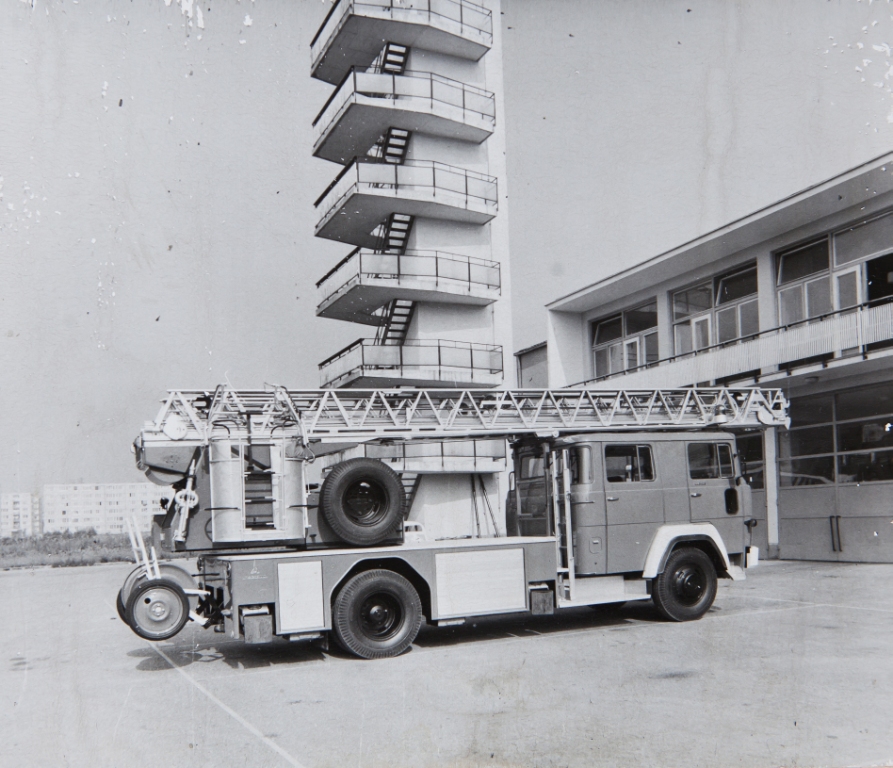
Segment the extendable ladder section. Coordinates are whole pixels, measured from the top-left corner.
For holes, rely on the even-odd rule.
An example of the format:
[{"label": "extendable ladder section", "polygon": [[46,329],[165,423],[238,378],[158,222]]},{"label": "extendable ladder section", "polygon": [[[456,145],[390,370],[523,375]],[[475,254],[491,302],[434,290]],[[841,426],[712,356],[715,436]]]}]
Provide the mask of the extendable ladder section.
[{"label": "extendable ladder section", "polygon": [[249,432],[254,440],[275,434],[276,439],[293,439],[306,445],[314,441],[331,442],[486,436],[501,437],[534,434],[544,437],[593,432],[680,429],[787,426],[787,401],[780,389],[722,387],[646,390],[435,390],[425,389],[359,390],[288,390],[280,386],[261,390],[237,390],[221,385],[215,391],[171,390],[155,420],[145,425],[140,436],[143,441],[189,441],[203,444],[223,435],[244,441]]}]

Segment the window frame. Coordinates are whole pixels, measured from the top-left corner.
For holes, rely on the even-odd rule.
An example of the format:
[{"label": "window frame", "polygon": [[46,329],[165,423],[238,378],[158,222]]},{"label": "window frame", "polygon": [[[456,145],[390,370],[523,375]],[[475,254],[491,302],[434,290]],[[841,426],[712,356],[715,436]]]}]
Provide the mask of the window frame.
[{"label": "window frame", "polygon": [[[669,299],[672,316],[674,356],[693,354],[713,346],[736,343],[759,333],[759,288],[757,278],[757,263],[753,261],[670,292]],[[677,295],[709,285],[711,307],[679,318],[676,313]],[[751,293],[723,302],[721,294],[722,282],[750,272],[754,275],[755,290]],[[757,306],[756,329],[742,334],[742,312],[745,307]],[[720,315],[727,316],[730,310],[734,312],[735,332],[731,338],[722,338],[720,331]],[[682,328],[687,328],[689,349],[685,349],[685,343],[679,343],[684,339]],[[706,344],[699,325],[707,322]]]},{"label": "window frame", "polygon": [[[635,370],[657,364],[659,357],[659,322],[656,297],[624,310],[590,322],[590,363],[593,378],[601,378]],[[633,313],[652,306],[656,323],[648,328],[634,332],[629,331],[628,316]],[[620,335],[607,341],[597,342],[599,328],[608,323],[615,322],[620,319]],[[599,363],[599,355],[604,355],[604,366],[608,369],[603,371]],[[635,349],[635,365],[630,358],[630,350]],[[653,352],[653,359],[649,360],[649,352]]]},{"label": "window frame", "polygon": [[[632,442],[628,443],[607,443],[603,444],[602,452],[604,473],[605,482],[610,484],[619,485],[631,485],[635,483],[652,483],[657,482],[657,475],[656,466],[654,460],[654,452],[651,444],[635,443]],[[635,470],[637,478],[635,479],[612,480],[608,473],[608,457],[607,453],[609,448],[634,448],[636,451],[637,466]],[[651,473],[651,477],[646,479],[641,479],[642,455],[642,450],[647,451]]]}]

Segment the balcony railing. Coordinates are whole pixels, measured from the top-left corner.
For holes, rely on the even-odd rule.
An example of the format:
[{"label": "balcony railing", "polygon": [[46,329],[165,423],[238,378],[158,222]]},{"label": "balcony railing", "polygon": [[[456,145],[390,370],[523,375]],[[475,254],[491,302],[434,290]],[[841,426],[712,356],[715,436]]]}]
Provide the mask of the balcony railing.
[{"label": "balcony railing", "polygon": [[789,325],[777,327],[740,339],[689,353],[660,360],[648,365],[584,381],[577,386],[597,385],[610,379],[622,378],[624,387],[640,387],[676,386],[732,378],[739,374],[756,372],[765,377],[778,368],[785,369],[868,353],[873,345],[893,340],[893,302],[886,300],[837,311]]},{"label": "balcony railing", "polygon": [[484,293],[489,292],[498,294],[500,290],[500,265],[496,262],[474,257],[436,251],[410,250],[403,254],[387,254],[358,248],[353,251],[318,282],[320,307],[359,285],[367,284],[404,287],[419,290],[431,290],[462,294]]},{"label": "balcony railing", "polygon": [[418,160],[396,164],[356,159],[341,171],[332,183],[314,203],[314,207],[319,207],[328,197],[332,203],[325,206],[326,216],[340,205],[344,198],[355,192],[370,191],[378,193],[384,191],[396,196],[402,191],[411,192],[419,190],[435,197],[440,194],[446,197],[445,204],[457,204],[467,207],[474,205],[496,208],[497,200],[497,178],[438,162]]},{"label": "balcony railing", "polygon": [[478,383],[485,385],[497,385],[503,373],[502,346],[443,340],[410,340],[401,345],[381,345],[370,339],[361,339],[319,364],[322,386],[338,386],[346,382],[362,377],[439,382],[447,384]]},{"label": "balcony railing", "polygon": [[364,446],[366,457],[378,459],[389,463],[398,472],[406,471],[427,473],[448,472],[499,471],[505,468],[506,460],[506,442],[502,439],[471,439],[473,440],[427,442],[421,441],[414,441],[382,445],[368,444]]},{"label": "balcony railing", "polygon": [[[495,98],[493,93],[474,86],[429,72],[406,71],[400,75],[383,72],[378,67],[367,69],[354,67],[348,73],[327,101],[313,122],[315,133],[314,155],[329,132],[353,103],[383,109],[398,109],[432,116],[451,123],[470,126],[474,131],[468,131],[469,140],[481,141],[495,129]],[[364,115],[364,121],[352,127],[352,133],[359,129],[371,135],[373,142],[388,125],[389,118],[384,115],[382,125],[364,125],[370,121]],[[446,129],[429,126],[424,127],[408,124],[403,120],[400,125],[405,129],[447,134]],[[351,136],[353,147],[366,143],[364,137]]]},{"label": "balcony railing", "polygon": [[[447,34],[463,38],[474,44],[475,49],[488,48],[492,45],[492,15],[490,10],[468,0],[415,0],[411,3],[400,0],[341,0],[334,4],[311,42],[311,69],[315,72],[332,43],[349,19],[353,16],[360,16],[375,20],[397,22],[415,25],[424,25]],[[473,58],[478,59],[483,51],[472,53]],[[392,42],[401,42],[395,38]],[[390,34],[389,39],[396,37]]]},{"label": "balcony railing", "polygon": [[400,201],[399,210],[405,214],[482,224],[493,218],[497,211],[497,178],[438,162],[417,160],[398,164],[356,159],[344,168],[313,205],[325,211],[316,228],[317,236],[329,237],[370,247],[376,239],[370,233],[389,212],[379,204],[365,205],[351,203],[350,210],[335,224],[328,226],[349,199],[358,194],[381,199],[393,198]]}]

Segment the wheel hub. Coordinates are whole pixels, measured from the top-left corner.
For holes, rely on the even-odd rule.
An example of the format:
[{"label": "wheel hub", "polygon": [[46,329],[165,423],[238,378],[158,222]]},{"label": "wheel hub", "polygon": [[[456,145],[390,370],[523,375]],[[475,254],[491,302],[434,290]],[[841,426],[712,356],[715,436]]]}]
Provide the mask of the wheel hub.
[{"label": "wheel hub", "polygon": [[387,507],[387,496],[383,489],[379,486],[366,480],[359,480],[351,485],[344,497],[346,510],[355,522],[364,525],[371,525],[379,521]]},{"label": "wheel hub", "polygon": [[148,614],[151,619],[155,621],[164,621],[170,613],[170,607],[163,601],[157,599],[152,601],[148,608]]},{"label": "wheel hub", "polygon": [[698,602],[704,592],[706,584],[703,573],[698,568],[691,566],[686,566],[678,569],[674,575],[674,589],[679,599],[688,605],[692,605]]},{"label": "wheel hub", "polygon": [[388,595],[376,595],[370,597],[363,603],[360,614],[361,624],[363,630],[366,635],[380,640],[390,637],[399,629],[400,621],[400,609],[396,600]]}]

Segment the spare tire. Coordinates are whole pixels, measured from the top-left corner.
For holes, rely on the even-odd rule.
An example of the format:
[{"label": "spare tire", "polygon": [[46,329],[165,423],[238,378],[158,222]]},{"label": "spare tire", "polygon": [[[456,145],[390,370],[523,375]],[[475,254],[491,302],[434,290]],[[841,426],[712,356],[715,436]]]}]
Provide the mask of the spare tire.
[{"label": "spare tire", "polygon": [[355,458],[343,462],[335,466],[324,480],[320,493],[320,507],[324,518],[335,533],[346,542],[358,546],[373,546],[398,535],[402,525],[405,501],[405,492],[399,476],[389,467],[380,461],[366,458]]}]

